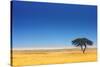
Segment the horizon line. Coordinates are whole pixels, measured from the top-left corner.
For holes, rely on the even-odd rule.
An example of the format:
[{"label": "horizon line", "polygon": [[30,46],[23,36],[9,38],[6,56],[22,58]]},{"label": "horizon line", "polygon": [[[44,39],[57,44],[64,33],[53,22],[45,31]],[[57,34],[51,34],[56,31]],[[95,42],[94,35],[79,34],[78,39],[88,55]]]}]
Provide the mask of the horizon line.
[{"label": "horizon line", "polygon": [[[12,50],[42,50],[40,49],[44,50],[48,50],[47,49],[49,50],[56,49],[76,49],[74,48],[80,49],[80,47],[71,46],[69,47],[26,47],[16,48],[12,48]],[[87,46],[87,48],[97,48],[97,46]]]}]

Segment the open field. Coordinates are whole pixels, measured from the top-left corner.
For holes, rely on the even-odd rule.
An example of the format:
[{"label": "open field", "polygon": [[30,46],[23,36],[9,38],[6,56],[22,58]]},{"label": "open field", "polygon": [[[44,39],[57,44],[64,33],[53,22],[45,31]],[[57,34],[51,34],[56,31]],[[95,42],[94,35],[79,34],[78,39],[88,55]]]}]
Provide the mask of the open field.
[{"label": "open field", "polygon": [[49,50],[13,50],[12,57],[12,63],[13,67],[23,66],[28,65],[33,65],[48,64],[58,64],[67,63],[82,62],[87,62],[91,61],[92,62],[97,60],[96,53],[96,48],[89,48],[91,49],[87,49],[85,54],[81,53],[83,52],[79,50],[81,49],[63,49]]}]

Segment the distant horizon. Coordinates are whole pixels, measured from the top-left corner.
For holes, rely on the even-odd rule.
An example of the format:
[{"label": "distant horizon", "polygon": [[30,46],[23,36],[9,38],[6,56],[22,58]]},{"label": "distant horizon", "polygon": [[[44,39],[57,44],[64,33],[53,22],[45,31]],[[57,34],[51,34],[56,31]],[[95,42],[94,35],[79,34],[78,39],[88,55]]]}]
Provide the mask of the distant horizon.
[{"label": "distant horizon", "polygon": [[[69,45],[71,46],[67,46],[55,47],[57,46],[53,47],[55,46],[49,47],[16,47],[12,49],[21,49],[19,50],[23,49],[21,50],[25,49],[27,50],[28,49],[68,49],[79,48],[80,50],[80,47],[76,47],[73,45]],[[92,45],[94,46],[87,46],[87,48],[97,48],[97,45]]]},{"label": "distant horizon", "polygon": [[71,41],[76,38],[80,38],[83,37],[87,38],[92,41],[95,45],[97,41],[97,7],[95,6],[78,5],[68,4],[62,4],[52,3],[34,2],[29,2],[17,1],[13,1],[12,6],[13,6],[12,13],[12,46],[13,48],[30,47],[57,47],[72,46],[72,45]]}]

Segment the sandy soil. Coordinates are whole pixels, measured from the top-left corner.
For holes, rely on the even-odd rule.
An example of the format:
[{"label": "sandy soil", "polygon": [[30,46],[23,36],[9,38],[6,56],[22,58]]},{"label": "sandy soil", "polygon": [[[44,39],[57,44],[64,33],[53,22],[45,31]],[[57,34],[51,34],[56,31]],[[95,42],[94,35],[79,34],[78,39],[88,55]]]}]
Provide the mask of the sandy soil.
[{"label": "sandy soil", "polygon": [[92,62],[97,60],[97,55],[96,57],[97,54],[95,53],[97,53],[95,48],[90,48],[92,49],[87,49],[85,54],[81,53],[83,52],[79,50],[81,49],[60,49],[56,50],[58,49],[54,50],[13,50],[12,57],[12,63],[13,67],[23,66],[30,65],[34,65],[49,64],[60,64],[67,63],[82,62],[90,62],[91,61]]}]

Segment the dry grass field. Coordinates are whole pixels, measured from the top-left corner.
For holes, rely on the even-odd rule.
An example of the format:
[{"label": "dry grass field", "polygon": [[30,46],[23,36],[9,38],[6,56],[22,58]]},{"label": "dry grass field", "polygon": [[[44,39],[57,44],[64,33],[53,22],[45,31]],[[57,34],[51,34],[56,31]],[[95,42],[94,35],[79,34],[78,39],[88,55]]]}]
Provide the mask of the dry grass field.
[{"label": "dry grass field", "polygon": [[94,48],[90,48],[92,49],[87,49],[85,54],[81,53],[83,52],[79,50],[81,49],[65,49],[51,50],[13,50],[12,57],[12,63],[13,67],[16,67],[28,65],[33,65],[48,64],[60,64],[67,63],[82,62],[87,62],[91,61],[92,62],[97,60],[96,53],[96,49]]}]

